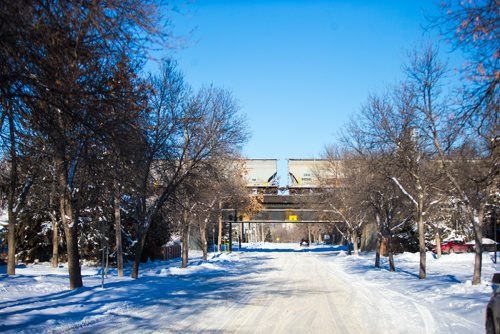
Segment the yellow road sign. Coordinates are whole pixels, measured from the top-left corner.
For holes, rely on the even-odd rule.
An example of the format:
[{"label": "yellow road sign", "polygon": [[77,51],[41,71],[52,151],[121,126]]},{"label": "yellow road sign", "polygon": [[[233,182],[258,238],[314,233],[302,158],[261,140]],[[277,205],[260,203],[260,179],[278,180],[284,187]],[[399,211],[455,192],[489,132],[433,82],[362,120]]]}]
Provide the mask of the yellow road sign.
[{"label": "yellow road sign", "polygon": [[293,221],[297,221],[297,215],[289,215],[288,220]]}]

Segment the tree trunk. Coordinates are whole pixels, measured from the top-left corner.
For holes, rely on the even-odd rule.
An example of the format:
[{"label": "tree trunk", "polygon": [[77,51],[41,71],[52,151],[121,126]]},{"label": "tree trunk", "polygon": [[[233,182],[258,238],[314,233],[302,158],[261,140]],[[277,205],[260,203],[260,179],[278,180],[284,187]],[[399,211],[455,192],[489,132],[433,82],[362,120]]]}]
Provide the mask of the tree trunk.
[{"label": "tree trunk", "polygon": [[[56,212],[48,211],[52,222],[52,256],[51,263],[53,268],[58,267],[59,263],[59,222],[57,217]],[[57,189],[56,179],[53,179],[51,183],[51,190],[49,198],[49,205],[51,211],[55,205],[55,197]]]},{"label": "tree trunk", "polygon": [[138,278],[139,268],[140,263],[142,255],[142,252],[145,244],[147,233],[146,231],[139,231],[137,236],[138,240],[136,248],[134,261],[131,276],[131,278],[136,279]]},{"label": "tree trunk", "polygon": [[108,277],[109,267],[109,248],[107,245],[106,250],[106,263],[105,276]]},{"label": "tree trunk", "polygon": [[393,253],[392,244],[392,237],[390,233],[388,236],[387,244],[387,248],[389,261],[389,268],[391,272],[394,272],[395,270],[395,266]]},{"label": "tree trunk", "polygon": [[375,218],[376,218],[377,226],[377,238],[376,247],[375,266],[376,268],[380,268],[380,252],[382,245],[381,221],[379,213],[376,213]]},{"label": "tree trunk", "polygon": [[348,250],[348,255],[352,255],[352,252],[350,238],[351,238],[349,234],[345,239],[347,244]]},{"label": "tree trunk", "polygon": [[16,226],[16,216],[13,211],[11,204],[9,202],[8,215],[8,247],[7,270],[7,275],[15,275],[15,271],[16,261],[15,257],[16,249],[16,242],[15,238],[16,234],[15,232]]},{"label": "tree trunk", "polygon": [[15,207],[16,199],[16,191],[18,179],[17,164],[17,158],[14,121],[12,114],[8,114],[9,127],[10,131],[10,161],[11,159],[9,188],[8,201],[8,246],[7,269],[7,275],[15,275],[15,269],[16,261],[15,257],[16,251],[16,228],[17,212]]},{"label": "tree trunk", "polygon": [[366,247],[368,236],[368,230],[366,225],[365,225],[361,228],[360,235],[360,243],[359,252],[363,252],[365,247]]},{"label": "tree trunk", "polygon": [[203,260],[205,260],[205,262],[208,258],[208,244],[206,232],[206,226],[204,222],[200,222],[199,227],[200,233],[200,237],[203,255]]},{"label": "tree trunk", "polygon": [[[106,258],[106,254],[105,250],[106,246],[105,228],[104,221],[100,221],[101,233],[101,285],[102,289],[104,287],[105,269]],[[99,221],[99,220],[96,213],[94,216],[94,221]]]},{"label": "tree trunk", "polygon": [[435,235],[436,247],[436,254],[437,258],[440,258],[442,254],[441,243],[441,239],[440,235],[439,230],[436,229]]},{"label": "tree trunk", "polygon": [[481,207],[477,213],[470,208],[471,213],[471,217],[473,221],[473,225],[475,242],[475,257],[473,277],[472,284],[474,285],[478,285],[481,283],[482,261],[482,230],[483,212]]},{"label": "tree trunk", "polygon": [[418,233],[419,243],[420,261],[419,268],[419,279],[426,279],[426,258],[425,235],[425,229],[423,217],[423,197],[420,192],[418,197],[417,214]]},{"label": "tree trunk", "polygon": [[51,263],[53,268],[54,268],[58,267],[59,261],[59,251],[58,253],[59,247],[59,225],[55,215],[53,215],[52,220],[53,229],[52,238],[52,256]]},{"label": "tree trunk", "polygon": [[69,201],[63,199],[61,204],[65,206],[61,210],[61,216],[66,215],[62,220],[66,239],[67,250],[68,264],[68,268],[70,284],[70,289],[75,289],[83,286],[81,271],[79,260],[78,238],[77,231],[77,223],[73,221],[72,210],[71,204],[68,204]]},{"label": "tree trunk", "polygon": [[382,246],[382,237],[381,233],[378,233],[376,247],[375,265],[376,268],[380,268],[380,250]]},{"label": "tree trunk", "polygon": [[61,212],[62,221],[66,240],[68,263],[68,268],[70,284],[70,289],[75,289],[83,286],[81,274],[81,270],[79,260],[78,238],[77,231],[77,224],[73,217],[72,208],[70,201],[64,198],[62,194],[61,203],[62,207]]},{"label": "tree trunk", "polygon": [[[222,211],[219,212],[218,221],[218,241],[217,239],[218,252],[221,252],[222,250],[221,246],[222,244],[222,238],[223,226],[223,222]],[[221,206],[219,203],[219,208],[221,208]]]},{"label": "tree trunk", "polygon": [[56,160],[58,183],[60,191],[60,198],[59,200],[61,221],[63,225],[66,241],[67,248],[68,266],[70,285],[70,289],[75,289],[83,286],[79,258],[77,227],[77,222],[73,214],[73,207],[68,190],[67,173],[63,161],[64,160],[57,156]]},{"label": "tree trunk", "polygon": [[117,270],[119,278],[123,276],[123,248],[122,244],[121,223],[121,199],[119,183],[116,179],[114,182],[114,195],[113,199],[114,211],[115,229],[116,245]]},{"label": "tree trunk", "polygon": [[182,237],[181,235],[182,243],[182,259],[181,268],[185,268],[188,266],[189,246],[189,235],[190,231],[189,212],[185,209],[184,208],[183,216]]},{"label": "tree trunk", "polygon": [[358,237],[356,232],[354,232],[353,235],[353,241],[354,239],[353,245],[354,251],[354,255],[359,255],[358,244]]}]

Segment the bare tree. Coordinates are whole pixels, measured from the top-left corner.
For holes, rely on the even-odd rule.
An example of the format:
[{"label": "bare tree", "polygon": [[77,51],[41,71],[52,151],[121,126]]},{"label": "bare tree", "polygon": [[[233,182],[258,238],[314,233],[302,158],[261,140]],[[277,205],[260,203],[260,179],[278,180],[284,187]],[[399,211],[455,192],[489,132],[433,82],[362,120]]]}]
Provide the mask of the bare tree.
[{"label": "bare tree", "polygon": [[420,255],[419,278],[424,279],[426,275],[425,215],[433,201],[431,188],[440,177],[432,172],[434,170],[429,162],[434,153],[431,142],[428,137],[422,135],[420,130],[423,126],[424,121],[417,111],[415,93],[409,85],[402,83],[397,87],[393,87],[385,94],[381,96],[371,96],[362,109],[361,117],[352,121],[347,130],[348,134],[344,141],[364,157],[371,157],[371,161],[376,163],[378,169],[377,173],[383,175],[395,185],[412,203],[415,211],[418,232]]},{"label": "bare tree", "polygon": [[366,182],[363,166],[363,160],[347,151],[331,146],[326,149],[325,154],[325,158],[328,162],[327,171],[317,173],[319,177],[324,176],[321,182],[325,191],[322,202],[325,207],[326,212],[331,211],[330,219],[335,220],[339,220],[343,222],[341,227],[337,222],[334,226],[347,242],[349,256],[351,253],[351,240],[354,245],[354,253],[358,255],[358,240],[361,234],[362,228],[366,222],[366,209],[367,207],[365,186]]},{"label": "bare tree", "polygon": [[[236,156],[230,157],[218,157],[218,161],[214,161],[215,170],[211,170],[204,179],[204,183],[200,184],[199,191],[202,195],[199,207],[198,224],[200,231],[200,236],[204,259],[207,260],[207,248],[208,242],[206,232],[210,219],[218,220],[219,216],[222,220],[222,203],[228,207],[236,208],[240,212],[248,212],[252,202],[250,195],[244,184],[242,167]],[[221,207],[218,206],[221,202]]]},{"label": "bare tree", "polygon": [[[246,138],[244,119],[238,115],[238,108],[234,100],[227,91],[211,87],[202,89],[195,95],[189,94],[183,83],[182,77],[172,62],[168,62],[163,70],[162,76],[154,81],[155,92],[151,102],[152,111],[144,129],[148,143],[146,150],[147,154],[139,174],[140,185],[138,193],[136,210],[133,216],[137,224],[137,232],[138,240],[132,274],[132,278],[137,278],[142,251],[148,230],[153,218],[163,205],[168,202],[184,182],[209,167],[211,161],[216,161],[216,157],[234,154]],[[190,224],[185,224],[183,234],[188,237]],[[190,221],[190,217],[185,214],[184,222]],[[186,236],[184,244],[186,250],[188,241]],[[191,197],[188,189],[185,196]]]},{"label": "bare tree", "polygon": [[[487,123],[494,128],[486,127],[491,136],[485,142],[483,137],[479,135],[485,131],[474,127],[464,127],[463,123],[450,120],[455,111],[452,107],[444,103],[439,90],[445,76],[445,66],[439,61],[437,48],[429,46],[420,53],[414,52],[410,63],[406,68],[410,81],[416,92],[417,99],[416,108],[426,122],[422,130],[432,141],[440,161],[440,167],[450,183],[450,193],[460,198],[467,213],[470,224],[473,227],[476,253],[473,280],[473,284],[480,284],[481,277],[482,248],[481,250],[484,209],[489,196],[489,187],[493,184],[498,166],[499,156],[494,152],[494,148],[497,144],[494,133],[498,123]],[[466,142],[468,147],[474,147],[475,154],[471,156],[471,150],[456,150],[457,145],[463,147]],[[452,152],[460,153],[452,156]]]},{"label": "bare tree", "polygon": [[379,178],[371,181],[373,189],[369,191],[369,204],[374,215],[378,229],[377,238],[378,247],[376,253],[375,266],[380,268],[380,258],[383,249],[387,254],[389,261],[389,271],[395,271],[394,253],[395,255],[394,242],[395,236],[401,229],[405,225],[409,222],[413,223],[413,212],[404,207],[404,202],[394,184],[390,183]]}]

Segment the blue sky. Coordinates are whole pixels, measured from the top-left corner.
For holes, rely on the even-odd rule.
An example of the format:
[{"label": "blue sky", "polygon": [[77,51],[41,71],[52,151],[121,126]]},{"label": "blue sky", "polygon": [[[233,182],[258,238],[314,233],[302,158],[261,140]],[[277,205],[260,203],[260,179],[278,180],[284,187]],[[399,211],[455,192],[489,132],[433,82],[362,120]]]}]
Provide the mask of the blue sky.
[{"label": "blue sky", "polygon": [[423,34],[421,26],[426,24],[424,13],[435,13],[437,9],[435,1],[384,0],[378,1],[247,1],[199,0],[183,8],[183,15],[174,16],[174,34],[185,38],[184,47],[171,51],[189,83],[196,89],[206,83],[229,89],[239,102],[242,111],[247,117],[251,137],[242,154],[250,158],[320,158],[326,144],[334,143],[339,130],[348,120],[351,115],[357,113],[369,94],[379,92],[386,86],[402,78],[401,67],[406,58],[406,51],[429,36]]}]

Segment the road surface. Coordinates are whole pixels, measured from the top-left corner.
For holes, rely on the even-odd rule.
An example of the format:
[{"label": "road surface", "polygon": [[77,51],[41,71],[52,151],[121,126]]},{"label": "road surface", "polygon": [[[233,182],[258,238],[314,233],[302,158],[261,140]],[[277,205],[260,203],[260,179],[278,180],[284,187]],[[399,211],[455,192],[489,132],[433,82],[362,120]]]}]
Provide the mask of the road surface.
[{"label": "road surface", "polygon": [[191,309],[189,305],[182,305],[178,308],[165,314],[157,314],[154,307],[147,308],[138,313],[136,318],[149,319],[159,324],[158,332],[207,333],[355,333],[438,333],[438,328],[430,310],[405,295],[396,296],[389,290],[374,289],[363,282],[351,282],[349,276],[329,264],[328,258],[336,256],[336,252],[308,252],[306,248],[300,251],[292,249],[269,249],[241,253],[239,261],[227,276],[207,277],[199,277],[192,290],[185,291],[186,294],[200,292],[200,299],[188,297],[194,302]]}]

